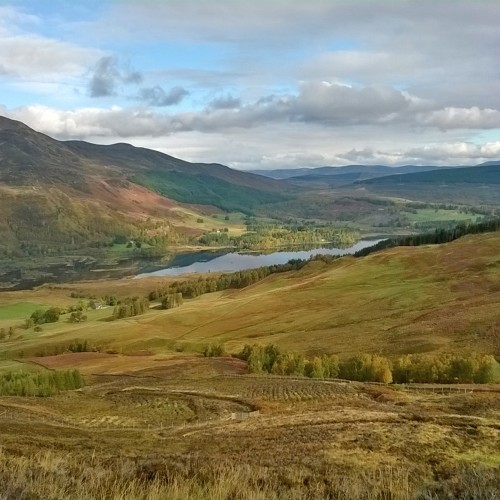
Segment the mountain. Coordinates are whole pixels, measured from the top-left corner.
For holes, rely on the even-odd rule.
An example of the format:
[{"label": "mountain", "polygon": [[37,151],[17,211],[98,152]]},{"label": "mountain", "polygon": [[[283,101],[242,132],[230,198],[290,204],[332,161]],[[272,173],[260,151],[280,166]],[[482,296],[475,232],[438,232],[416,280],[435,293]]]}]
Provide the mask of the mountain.
[{"label": "mountain", "polygon": [[246,172],[258,175],[275,179],[282,180],[299,175],[304,175],[315,169],[309,168],[297,168],[295,169],[280,169],[266,170],[262,169],[256,170],[250,170]]},{"label": "mountain", "polygon": [[469,167],[459,167],[451,169],[438,169],[430,171],[404,174],[396,176],[389,176],[374,178],[356,182],[353,186],[359,189],[364,189],[377,194],[429,201],[480,204],[491,204],[498,205],[500,198],[500,163],[489,163],[477,166]]},{"label": "mountain", "polygon": [[391,175],[397,175],[451,167],[424,166],[408,165],[397,167],[391,167],[383,165],[345,165],[347,166],[335,167],[329,166],[313,168],[288,169],[264,171],[265,170],[254,170],[250,172],[276,179],[285,179],[292,184],[307,187],[339,187],[351,184],[357,181],[373,178]]},{"label": "mountain", "polygon": [[92,244],[101,245],[117,236],[135,237],[139,234],[158,235],[173,241],[185,240],[191,235],[201,233],[203,229],[195,225],[200,213],[214,213],[214,207],[224,210],[250,213],[258,207],[287,199],[288,186],[280,181],[234,170],[219,164],[190,163],[159,152],[126,144],[98,145],[80,141],[59,141],[32,129],[20,122],[0,116],[0,256],[59,254],[64,251]]}]

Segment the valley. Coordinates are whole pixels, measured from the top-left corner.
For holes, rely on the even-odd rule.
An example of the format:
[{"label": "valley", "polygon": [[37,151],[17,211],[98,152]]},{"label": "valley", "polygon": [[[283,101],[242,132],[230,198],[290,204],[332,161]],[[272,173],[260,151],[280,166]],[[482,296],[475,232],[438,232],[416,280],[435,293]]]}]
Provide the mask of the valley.
[{"label": "valley", "polygon": [[448,168],[406,167],[394,175],[389,167],[341,167],[276,179],[235,171],[218,164],[193,164],[154,151],[123,144],[103,146],[76,141],[57,141],[4,118],[0,133],[8,143],[0,168],[0,284],[0,496],[7,498],[261,499],[495,498],[500,489],[500,265],[499,198],[495,196],[497,167]]}]

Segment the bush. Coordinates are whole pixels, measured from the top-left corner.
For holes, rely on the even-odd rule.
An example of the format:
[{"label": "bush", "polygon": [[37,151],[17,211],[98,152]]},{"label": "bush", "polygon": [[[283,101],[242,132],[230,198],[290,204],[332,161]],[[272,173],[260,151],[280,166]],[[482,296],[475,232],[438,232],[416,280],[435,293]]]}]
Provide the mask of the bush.
[{"label": "bush", "polygon": [[221,357],[226,355],[224,347],[222,344],[209,344],[205,346],[204,347],[202,352],[204,357]]},{"label": "bush", "polygon": [[45,311],[39,309],[34,311],[27,322],[27,324],[31,324],[40,325],[46,323],[52,323],[58,321],[61,313],[61,309],[56,307],[52,307]]}]

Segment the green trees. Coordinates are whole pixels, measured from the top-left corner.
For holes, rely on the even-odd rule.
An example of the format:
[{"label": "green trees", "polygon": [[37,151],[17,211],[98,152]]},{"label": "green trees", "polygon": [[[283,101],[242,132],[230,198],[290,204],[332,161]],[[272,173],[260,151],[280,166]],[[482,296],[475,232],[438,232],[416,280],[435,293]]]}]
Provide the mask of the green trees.
[{"label": "green trees", "polygon": [[112,319],[121,319],[134,316],[140,315],[144,313],[149,310],[149,299],[142,297],[134,297],[132,298],[127,298],[121,303],[116,306],[113,311]]},{"label": "green trees", "polygon": [[500,218],[496,218],[483,222],[467,224],[463,222],[457,225],[452,229],[447,230],[443,229],[436,229],[435,232],[386,239],[381,241],[374,246],[365,248],[355,253],[355,257],[361,257],[388,248],[399,246],[417,246],[429,244],[439,244],[453,241],[467,234],[477,234],[496,231],[500,231]]},{"label": "green trees", "polygon": [[[272,274],[302,269],[309,261],[306,260],[294,259],[285,264],[266,266],[260,268],[219,275],[220,276],[175,282],[165,288],[153,290],[149,293],[149,300],[155,300],[162,299],[162,307],[167,308],[176,307],[182,304],[182,298],[194,298],[204,294],[229,289],[239,289],[254,284]],[[315,256],[312,260],[323,260],[327,263],[332,262],[335,257],[331,256]],[[176,296],[168,298],[171,295]]]},{"label": "green trees", "polygon": [[378,382],[385,383],[390,383],[393,381],[391,367],[389,360],[386,358],[378,355],[360,354],[341,362],[339,372],[340,378],[344,378],[349,380]]},{"label": "green trees", "polygon": [[395,361],[393,369],[393,373],[394,381],[398,383],[487,383],[493,381],[496,362],[494,357],[490,355],[472,353],[467,355],[461,355],[443,354],[438,356],[420,355],[408,355],[400,358]]},{"label": "green trees", "polygon": [[83,322],[87,320],[87,315],[84,314],[83,311],[79,310],[77,311],[73,311],[70,316],[69,321],[69,322],[74,323],[78,323]]},{"label": "green trees", "polygon": [[310,228],[293,226],[287,227],[280,227],[264,225],[255,225],[253,226],[247,225],[248,232],[238,236],[229,236],[226,232],[215,231],[201,236],[198,241],[203,245],[211,246],[230,247],[241,249],[257,249],[318,244],[331,243],[340,246],[349,246],[356,242],[358,234],[351,230],[328,227],[320,227]]},{"label": "green trees", "polygon": [[457,355],[443,354],[434,356],[426,355],[406,355],[395,360],[393,364],[385,357],[375,354],[360,354],[341,360],[335,355],[324,355],[306,359],[302,354],[284,353],[276,346],[245,345],[238,357],[248,362],[249,373],[268,373],[276,375],[304,376],[312,378],[339,378],[361,382],[398,383],[487,383],[493,381],[497,362],[493,356],[482,354]]},{"label": "green trees", "polygon": [[61,391],[79,389],[85,385],[84,379],[78,370],[68,370],[66,371],[48,371],[37,373],[27,373],[22,371],[0,374],[0,396],[34,396],[45,397],[57,394]]},{"label": "green trees", "polygon": [[28,325],[39,325],[47,323],[53,323],[58,321],[61,314],[61,309],[56,307],[52,307],[45,311],[39,309],[33,312],[29,319],[26,323],[26,326],[29,327]]},{"label": "green trees", "polygon": [[181,292],[177,292],[175,293],[171,293],[164,296],[162,300],[161,305],[163,309],[171,309],[177,307],[178,307],[183,304],[183,297]]}]

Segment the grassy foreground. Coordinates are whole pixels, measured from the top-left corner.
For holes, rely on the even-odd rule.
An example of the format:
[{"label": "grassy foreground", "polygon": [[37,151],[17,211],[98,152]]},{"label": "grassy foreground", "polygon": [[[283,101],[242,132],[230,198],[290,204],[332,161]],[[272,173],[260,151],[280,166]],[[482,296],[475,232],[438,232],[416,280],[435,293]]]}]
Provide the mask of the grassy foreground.
[{"label": "grassy foreground", "polygon": [[[412,499],[459,498],[494,499],[500,490],[500,388],[493,386],[421,389],[410,391],[387,386],[246,375],[244,363],[235,359],[187,357],[155,361],[152,368],[131,371],[129,375],[87,375],[88,387],[49,398],[0,398],[0,498],[165,499],[228,499],[371,498]],[[89,359],[93,352],[70,355]],[[131,356],[131,367],[139,356]]]}]

